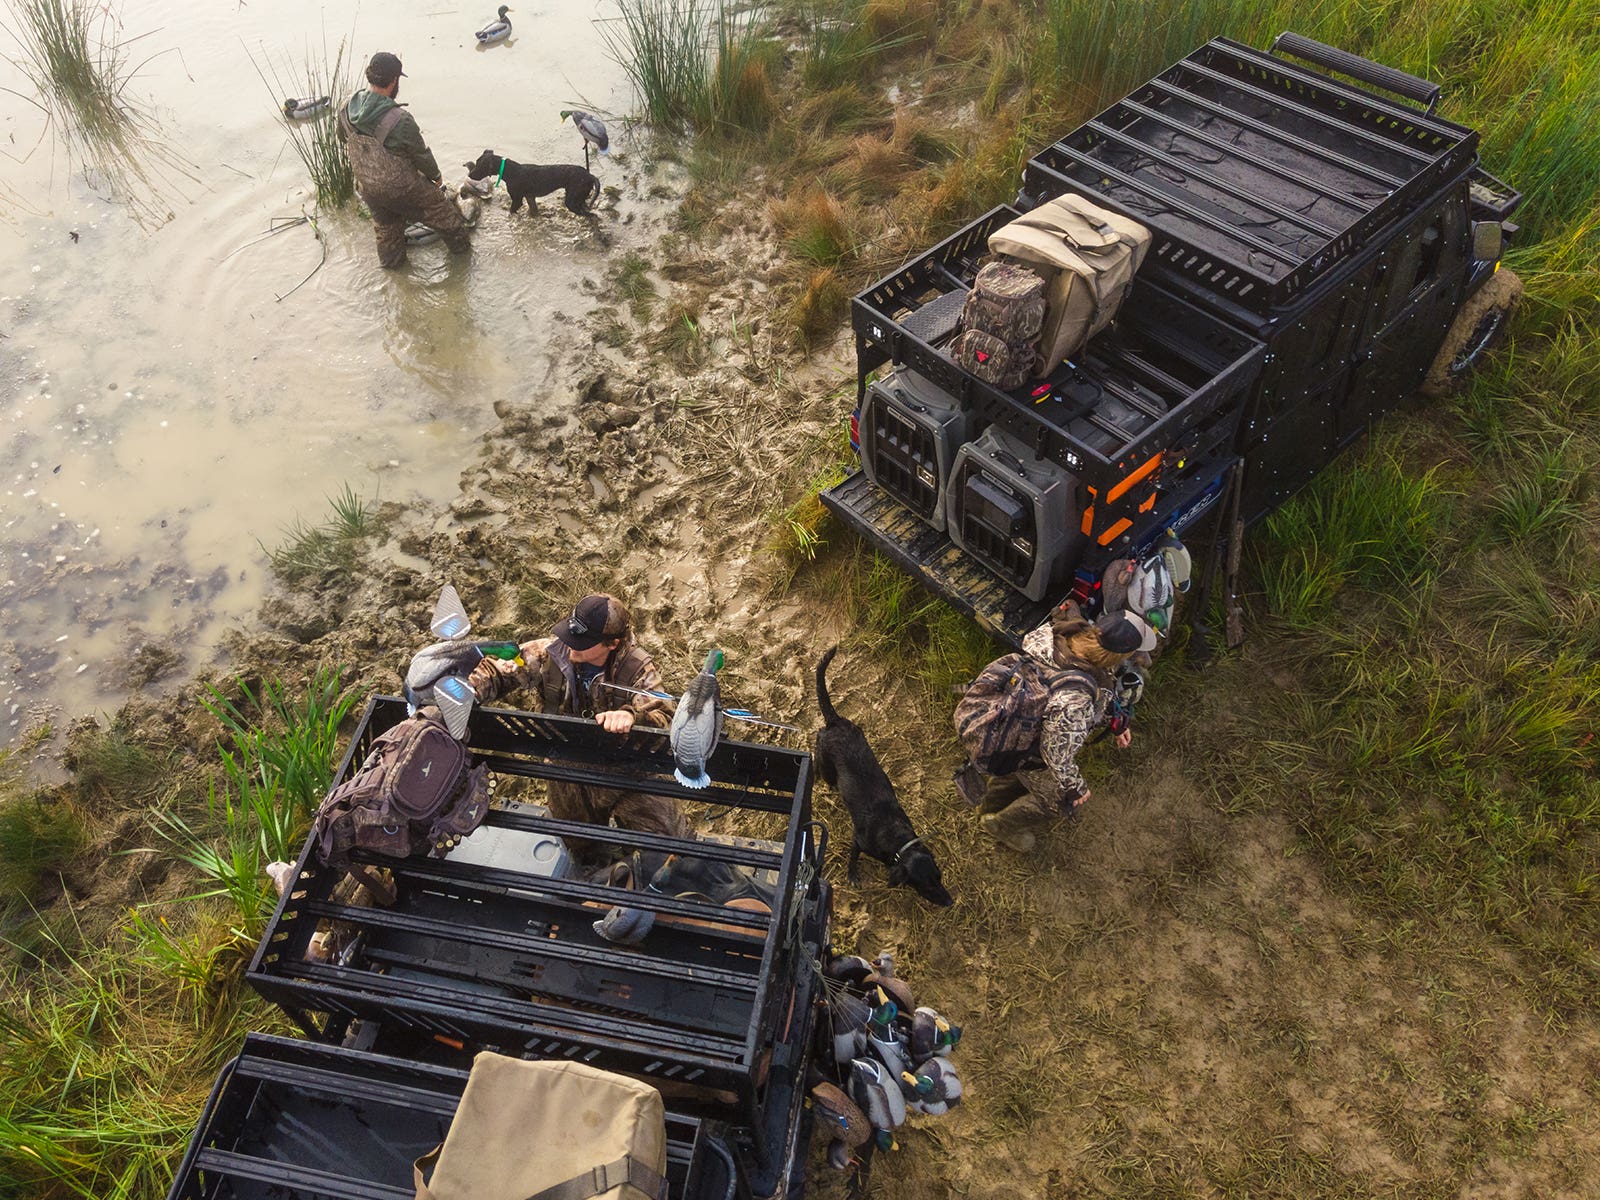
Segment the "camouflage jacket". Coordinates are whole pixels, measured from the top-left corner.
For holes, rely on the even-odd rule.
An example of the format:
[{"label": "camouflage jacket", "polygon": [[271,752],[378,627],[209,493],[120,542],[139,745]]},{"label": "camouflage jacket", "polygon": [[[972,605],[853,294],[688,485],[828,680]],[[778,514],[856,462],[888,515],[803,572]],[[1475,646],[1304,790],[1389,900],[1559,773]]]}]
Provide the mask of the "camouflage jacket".
[{"label": "camouflage jacket", "polygon": [[[383,149],[408,163],[429,181],[440,181],[441,173],[434,155],[425,142],[415,119],[408,111],[397,122],[384,139]],[[351,98],[344,114],[350,126],[357,132],[372,135],[385,112],[398,106],[396,102],[388,97],[369,90],[357,91]]]},{"label": "camouflage jacket", "polygon": [[[1050,697],[1043,715],[1039,751],[1044,763],[1043,769],[1020,772],[1030,792],[1052,801],[1064,811],[1088,789],[1075,760],[1092,734],[1106,720],[1111,692],[1102,679],[1094,697],[1076,687],[1060,689]],[[1057,630],[1048,622],[1031,632],[1024,638],[1024,651],[1055,666],[1059,660],[1054,652]],[[1102,673],[1089,670],[1098,679]],[[1074,663],[1081,669],[1088,669],[1080,663]]]},{"label": "camouflage jacket", "polygon": [[469,679],[480,701],[487,704],[518,689],[536,692],[539,712],[592,716],[595,712],[625,710],[633,712],[635,724],[665,728],[670,724],[669,702],[656,697],[644,696],[605,687],[608,680],[624,687],[648,691],[663,691],[663,683],[650,655],[630,641],[618,648],[586,688],[581,685],[576,667],[570,661],[565,644],[552,637],[526,642],[520,647],[523,663],[485,657],[474,669]]}]

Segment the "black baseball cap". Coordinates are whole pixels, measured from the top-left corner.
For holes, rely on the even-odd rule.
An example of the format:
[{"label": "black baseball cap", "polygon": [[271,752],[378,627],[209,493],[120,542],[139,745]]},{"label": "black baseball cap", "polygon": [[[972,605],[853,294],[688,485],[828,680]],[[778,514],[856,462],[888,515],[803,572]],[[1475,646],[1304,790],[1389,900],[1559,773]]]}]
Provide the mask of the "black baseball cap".
[{"label": "black baseball cap", "polygon": [[556,623],[551,634],[572,649],[583,651],[591,648],[613,634],[607,634],[606,629],[611,622],[612,614],[610,597],[603,594],[590,594],[578,602],[571,616]]},{"label": "black baseball cap", "polygon": [[1114,653],[1125,654],[1152,648],[1155,643],[1155,635],[1148,625],[1134,614],[1125,612],[1118,614],[1107,614],[1100,619],[1098,623],[1100,645],[1105,649]]},{"label": "black baseball cap", "polygon": [[366,77],[369,83],[378,86],[386,86],[405,74],[402,68],[401,60],[393,53],[380,51],[373,55],[366,69]]}]

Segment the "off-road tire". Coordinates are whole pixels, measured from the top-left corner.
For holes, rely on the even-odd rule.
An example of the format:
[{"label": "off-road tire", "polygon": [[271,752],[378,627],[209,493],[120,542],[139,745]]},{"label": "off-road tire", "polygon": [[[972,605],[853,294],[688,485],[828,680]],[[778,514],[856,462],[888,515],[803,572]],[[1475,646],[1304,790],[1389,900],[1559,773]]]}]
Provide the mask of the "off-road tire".
[{"label": "off-road tire", "polygon": [[1502,268],[1489,278],[1463,305],[1457,314],[1418,391],[1424,396],[1438,398],[1457,393],[1465,387],[1472,374],[1503,338],[1524,292],[1520,278],[1512,271]]}]

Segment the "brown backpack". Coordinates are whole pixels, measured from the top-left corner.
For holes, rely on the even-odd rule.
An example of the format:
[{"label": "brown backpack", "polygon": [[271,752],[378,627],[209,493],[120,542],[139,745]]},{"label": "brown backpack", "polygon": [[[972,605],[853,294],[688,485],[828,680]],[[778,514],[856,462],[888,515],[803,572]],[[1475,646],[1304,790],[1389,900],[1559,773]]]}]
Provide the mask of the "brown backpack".
[{"label": "brown backpack", "polygon": [[973,765],[988,775],[1009,775],[1041,760],[1038,751],[1044,715],[1050,698],[1067,687],[1097,696],[1099,688],[1095,676],[1082,669],[1053,667],[1028,654],[1008,654],[988,664],[965,692],[954,712],[955,727]]},{"label": "brown backpack", "polygon": [[1033,269],[1045,282],[1048,310],[1039,336],[1037,361],[1030,374],[1046,376],[1110,322],[1128,293],[1152,239],[1148,228],[1070,192],[1023,215],[989,235],[989,251]]},{"label": "brown backpack", "polygon": [[467,748],[449,734],[437,708],[429,705],[376,738],[367,757],[355,775],[332,789],[320,806],[314,828],[318,859],[327,866],[348,869],[350,851],[356,847],[399,859],[421,851],[439,856],[482,823],[488,809],[487,764],[472,766]]},{"label": "brown backpack", "polygon": [[1031,376],[1037,353],[1038,336],[1046,314],[1044,284],[1040,276],[1028,268],[1009,263],[990,263],[981,268],[965,301],[960,322],[961,331],[952,346],[951,355],[956,364],[983,381],[1008,390],[1018,387]]}]

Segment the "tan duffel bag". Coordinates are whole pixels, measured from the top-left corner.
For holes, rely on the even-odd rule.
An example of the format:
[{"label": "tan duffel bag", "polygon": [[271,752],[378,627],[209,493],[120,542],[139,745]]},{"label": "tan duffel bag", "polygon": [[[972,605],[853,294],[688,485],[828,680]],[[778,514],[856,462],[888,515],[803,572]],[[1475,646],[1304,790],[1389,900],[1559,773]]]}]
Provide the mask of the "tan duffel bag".
[{"label": "tan duffel bag", "polygon": [[988,243],[991,252],[1029,265],[1046,280],[1047,311],[1040,337],[1034,376],[1047,375],[1110,322],[1127,295],[1151,242],[1151,231],[1138,223],[1069,193],[1024,214],[991,234]]},{"label": "tan duffel bag", "polygon": [[[663,1200],[667,1197],[664,1104],[659,1092],[642,1082],[571,1061],[529,1061],[481,1051],[476,1057],[463,1095],[445,1142],[415,1164],[416,1200]],[[433,1167],[431,1180],[423,1177]]]}]

